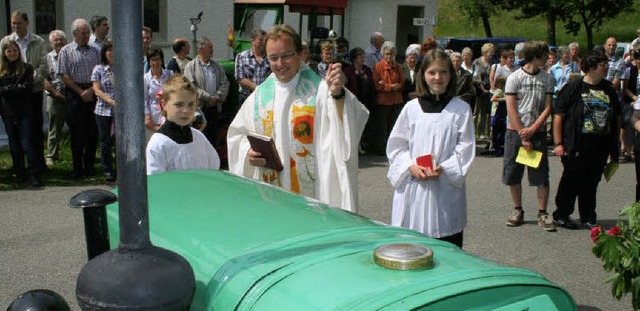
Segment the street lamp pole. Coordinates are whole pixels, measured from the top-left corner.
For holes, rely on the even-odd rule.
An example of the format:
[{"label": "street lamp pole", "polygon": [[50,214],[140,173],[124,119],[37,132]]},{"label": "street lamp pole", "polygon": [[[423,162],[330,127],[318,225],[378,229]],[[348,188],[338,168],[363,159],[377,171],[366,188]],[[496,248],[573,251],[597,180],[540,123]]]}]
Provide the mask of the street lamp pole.
[{"label": "street lamp pole", "polygon": [[192,58],[196,59],[195,58],[197,54],[198,49],[197,48],[197,35],[198,25],[201,21],[201,18],[203,14],[202,10],[201,12],[199,12],[198,16],[194,18],[190,18],[191,26],[191,30],[193,35],[192,46],[191,53],[192,51]]}]

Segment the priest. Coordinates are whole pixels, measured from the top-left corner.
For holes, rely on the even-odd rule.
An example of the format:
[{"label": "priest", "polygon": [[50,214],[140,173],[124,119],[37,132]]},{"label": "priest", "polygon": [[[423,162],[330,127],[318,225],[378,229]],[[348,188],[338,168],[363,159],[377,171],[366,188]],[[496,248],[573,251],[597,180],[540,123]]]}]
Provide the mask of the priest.
[{"label": "priest", "polygon": [[[265,37],[267,58],[273,72],[245,101],[228,130],[229,169],[233,173],[263,181],[320,201],[333,207],[337,207],[357,213],[358,146],[369,112],[345,87],[345,78],[340,63],[332,63],[327,74],[323,79],[301,61],[302,42],[300,36],[289,25],[278,25],[271,28]],[[258,152],[252,149],[247,139],[250,131],[273,138],[284,170],[278,171],[265,167],[266,159]]]}]

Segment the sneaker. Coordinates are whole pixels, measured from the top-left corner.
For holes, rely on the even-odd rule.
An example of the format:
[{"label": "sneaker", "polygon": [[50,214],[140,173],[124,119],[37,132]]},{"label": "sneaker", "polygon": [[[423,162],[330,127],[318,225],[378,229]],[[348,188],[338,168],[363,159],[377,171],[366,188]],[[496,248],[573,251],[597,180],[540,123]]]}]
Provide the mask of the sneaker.
[{"label": "sneaker", "polygon": [[588,222],[583,222],[582,225],[585,228],[590,230],[596,227],[600,227],[599,226],[595,221],[586,221]]},{"label": "sneaker", "polygon": [[522,209],[514,209],[511,214],[506,221],[507,226],[513,227],[522,225],[523,224],[524,212]]},{"label": "sneaker", "polygon": [[552,219],[548,214],[544,213],[539,213],[538,216],[538,225],[542,227],[545,231],[551,232],[556,231],[556,227],[553,220]]},{"label": "sneaker", "polygon": [[564,219],[560,218],[556,219],[554,219],[554,222],[556,226],[562,227],[568,229],[576,229],[578,228],[576,224],[569,218]]}]

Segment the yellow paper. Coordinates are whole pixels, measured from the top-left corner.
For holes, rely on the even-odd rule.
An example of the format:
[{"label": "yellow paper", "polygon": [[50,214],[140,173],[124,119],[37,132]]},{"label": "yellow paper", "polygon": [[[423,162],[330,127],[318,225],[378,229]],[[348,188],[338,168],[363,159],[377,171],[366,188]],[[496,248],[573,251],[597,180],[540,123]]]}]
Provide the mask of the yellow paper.
[{"label": "yellow paper", "polygon": [[524,147],[520,147],[518,153],[518,155],[516,159],[516,162],[521,164],[535,168],[538,168],[541,162],[542,156],[542,152],[535,150],[528,151]]},{"label": "yellow paper", "polygon": [[605,165],[603,173],[606,182],[608,182],[618,169],[618,163],[616,162],[610,162]]}]

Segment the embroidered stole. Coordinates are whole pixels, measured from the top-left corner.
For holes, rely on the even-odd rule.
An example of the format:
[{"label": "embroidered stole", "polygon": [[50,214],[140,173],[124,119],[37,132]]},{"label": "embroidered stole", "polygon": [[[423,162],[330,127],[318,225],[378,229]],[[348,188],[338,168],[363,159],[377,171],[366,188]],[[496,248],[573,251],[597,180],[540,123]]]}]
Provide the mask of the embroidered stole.
[{"label": "embroidered stole", "polygon": [[276,82],[273,76],[266,79],[256,90],[254,116],[255,128],[256,132],[273,138],[276,142],[280,139],[284,139],[285,147],[290,147],[288,160],[280,154],[285,169],[279,173],[274,170],[266,168],[260,168],[260,174],[262,181],[281,187],[285,186],[281,180],[281,174],[289,173],[291,191],[310,197],[315,197],[315,187],[316,173],[315,169],[314,124],[316,97],[321,78],[307,66],[303,65],[300,70],[300,76],[294,90],[289,94],[278,94],[278,102],[282,96],[290,106],[290,110],[286,112],[288,116],[288,122],[286,131],[279,135],[288,135],[288,137],[274,137],[274,105],[276,97]]}]

